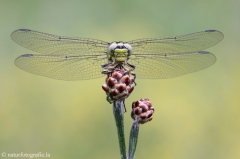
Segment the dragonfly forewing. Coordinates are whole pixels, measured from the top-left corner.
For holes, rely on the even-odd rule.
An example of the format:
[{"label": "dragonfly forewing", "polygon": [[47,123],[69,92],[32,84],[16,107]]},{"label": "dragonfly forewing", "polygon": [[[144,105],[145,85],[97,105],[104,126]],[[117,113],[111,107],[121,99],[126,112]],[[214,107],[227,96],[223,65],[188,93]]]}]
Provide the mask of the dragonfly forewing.
[{"label": "dragonfly forewing", "polygon": [[212,30],[205,30],[207,31],[203,31],[174,37],[160,38],[155,38],[141,39],[135,40],[128,42],[132,47],[133,49],[133,55],[136,54],[153,54],[151,53],[162,54],[181,53],[185,54],[186,53],[197,52],[208,48],[215,45],[223,39],[224,35],[220,31]]},{"label": "dragonfly forewing", "polygon": [[15,31],[11,34],[11,38],[17,43],[22,46],[38,53],[45,54],[85,54],[87,53],[93,55],[99,55],[99,53],[102,53],[107,51],[109,44],[109,43],[100,40],[84,38],[67,37],[54,35],[27,29],[20,29]]}]

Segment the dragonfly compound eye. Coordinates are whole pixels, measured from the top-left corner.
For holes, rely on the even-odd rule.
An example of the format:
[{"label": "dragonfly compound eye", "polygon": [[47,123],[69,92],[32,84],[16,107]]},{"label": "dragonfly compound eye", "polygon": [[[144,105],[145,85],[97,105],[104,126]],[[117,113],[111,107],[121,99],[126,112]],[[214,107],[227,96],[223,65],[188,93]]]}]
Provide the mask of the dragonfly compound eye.
[{"label": "dragonfly compound eye", "polygon": [[127,43],[124,44],[125,47],[128,51],[128,55],[129,57],[132,53],[132,49],[131,45],[130,45]]},{"label": "dragonfly compound eye", "polygon": [[118,45],[116,42],[113,42],[109,47],[109,51],[112,55],[113,54]]}]

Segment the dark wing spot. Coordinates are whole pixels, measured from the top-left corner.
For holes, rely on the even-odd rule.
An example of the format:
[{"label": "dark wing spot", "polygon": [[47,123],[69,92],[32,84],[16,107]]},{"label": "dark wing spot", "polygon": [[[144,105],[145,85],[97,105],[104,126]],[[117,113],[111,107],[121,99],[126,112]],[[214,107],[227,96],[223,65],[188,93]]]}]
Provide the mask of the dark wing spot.
[{"label": "dark wing spot", "polygon": [[20,56],[24,57],[29,57],[34,55],[32,54],[25,54]]},{"label": "dark wing spot", "polygon": [[203,51],[199,51],[200,54],[209,54],[211,52]]},{"label": "dark wing spot", "polygon": [[215,32],[217,30],[207,30],[204,32]]},{"label": "dark wing spot", "polygon": [[20,31],[27,32],[31,31],[32,30],[26,29],[19,29]]}]

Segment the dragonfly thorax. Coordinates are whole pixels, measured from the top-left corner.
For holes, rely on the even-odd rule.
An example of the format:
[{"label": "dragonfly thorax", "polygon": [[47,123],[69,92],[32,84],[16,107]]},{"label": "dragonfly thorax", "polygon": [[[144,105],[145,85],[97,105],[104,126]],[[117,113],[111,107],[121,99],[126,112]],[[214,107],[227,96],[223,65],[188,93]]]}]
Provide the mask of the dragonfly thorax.
[{"label": "dragonfly thorax", "polygon": [[119,62],[123,62],[130,56],[132,52],[132,48],[128,43],[118,42],[113,42],[109,47],[109,52],[108,50],[109,56],[108,58],[110,59],[114,59]]}]

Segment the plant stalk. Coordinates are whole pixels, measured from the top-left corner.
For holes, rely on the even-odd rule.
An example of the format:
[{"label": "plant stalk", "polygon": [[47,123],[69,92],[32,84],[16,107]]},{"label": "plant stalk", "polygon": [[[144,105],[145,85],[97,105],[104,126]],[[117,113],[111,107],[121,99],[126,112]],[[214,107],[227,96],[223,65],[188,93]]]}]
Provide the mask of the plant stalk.
[{"label": "plant stalk", "polygon": [[133,121],[132,127],[131,128],[129,142],[129,146],[128,159],[133,159],[134,157],[134,155],[137,145],[139,130],[139,125],[140,127],[139,123]]},{"label": "plant stalk", "polygon": [[125,111],[124,106],[124,101],[114,101],[113,104],[113,113],[114,115],[117,128],[119,144],[121,156],[121,159],[127,159],[126,150],[125,140],[124,133],[124,109]]}]

